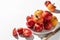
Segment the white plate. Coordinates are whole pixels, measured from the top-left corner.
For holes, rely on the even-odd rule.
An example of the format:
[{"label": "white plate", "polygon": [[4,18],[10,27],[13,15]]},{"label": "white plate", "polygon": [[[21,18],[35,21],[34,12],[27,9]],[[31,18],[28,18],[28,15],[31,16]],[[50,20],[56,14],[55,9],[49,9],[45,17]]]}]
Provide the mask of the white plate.
[{"label": "white plate", "polygon": [[44,31],[40,32],[31,31],[35,34],[47,34],[54,31],[58,28],[60,23],[58,22],[59,23],[55,26],[57,27],[55,27],[50,30],[42,30]]}]

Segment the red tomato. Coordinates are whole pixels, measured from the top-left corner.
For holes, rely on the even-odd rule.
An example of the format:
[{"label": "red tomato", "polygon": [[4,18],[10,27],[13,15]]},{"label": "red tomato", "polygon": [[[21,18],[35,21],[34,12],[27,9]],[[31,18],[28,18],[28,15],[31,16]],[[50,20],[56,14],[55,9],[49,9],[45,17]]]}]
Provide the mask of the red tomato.
[{"label": "red tomato", "polygon": [[18,28],[17,30],[18,34],[23,34],[23,28]]},{"label": "red tomato", "polygon": [[17,32],[15,27],[13,30],[13,36],[16,37],[17,36]]},{"label": "red tomato", "polygon": [[33,28],[34,24],[35,24],[34,20],[30,19],[29,19],[26,24],[28,28]]},{"label": "red tomato", "polygon": [[45,1],[45,5],[47,6],[52,3],[49,1]]},{"label": "red tomato", "polygon": [[48,22],[45,26],[44,28],[47,30],[50,30],[52,27],[52,23]]},{"label": "red tomato", "polygon": [[32,31],[30,29],[24,28],[23,31],[23,35],[26,37],[30,37],[32,35]]},{"label": "red tomato", "polygon": [[27,22],[29,19],[33,19],[33,15],[29,16],[27,16],[26,18]]},{"label": "red tomato", "polygon": [[35,30],[37,32],[41,32],[43,30],[43,26],[45,25],[40,24],[42,25],[38,24],[35,24],[34,28],[32,29]]},{"label": "red tomato", "polygon": [[26,19],[27,21],[32,18],[29,16],[27,16]]}]

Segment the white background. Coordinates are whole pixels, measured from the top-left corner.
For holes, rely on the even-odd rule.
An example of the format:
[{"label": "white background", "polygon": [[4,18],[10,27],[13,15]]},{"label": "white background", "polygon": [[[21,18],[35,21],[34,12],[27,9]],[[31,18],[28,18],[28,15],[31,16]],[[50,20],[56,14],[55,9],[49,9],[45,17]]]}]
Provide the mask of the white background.
[{"label": "white background", "polygon": [[[49,10],[45,7],[44,2],[47,0],[0,0],[0,40],[17,40],[12,36],[12,32],[13,28],[17,27],[15,28],[22,27],[26,27],[26,23],[25,25],[26,22],[26,19],[25,19],[27,15],[29,15],[33,14],[35,10],[40,9],[45,10]],[[60,10],[60,0],[50,0],[53,4],[54,2],[58,10]],[[60,22],[60,14],[58,13],[53,13],[56,17],[57,15],[57,17]],[[40,40],[40,38],[35,35],[34,36],[34,40],[37,40],[35,39]],[[27,39],[19,37],[21,38],[18,39],[23,40],[27,40]],[[57,35],[59,35],[58,33]],[[58,37],[57,38],[58,40]]]}]

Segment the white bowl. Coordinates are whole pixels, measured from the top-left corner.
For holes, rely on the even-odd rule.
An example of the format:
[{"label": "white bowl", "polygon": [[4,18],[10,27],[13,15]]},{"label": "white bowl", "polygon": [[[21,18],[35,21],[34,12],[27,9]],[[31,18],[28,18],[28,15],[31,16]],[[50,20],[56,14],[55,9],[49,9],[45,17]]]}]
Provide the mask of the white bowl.
[{"label": "white bowl", "polygon": [[44,30],[41,32],[36,32],[32,30],[33,33],[36,34],[47,34],[54,31],[58,28],[60,23],[58,22],[59,23],[55,26],[57,27],[55,27],[50,30]]}]

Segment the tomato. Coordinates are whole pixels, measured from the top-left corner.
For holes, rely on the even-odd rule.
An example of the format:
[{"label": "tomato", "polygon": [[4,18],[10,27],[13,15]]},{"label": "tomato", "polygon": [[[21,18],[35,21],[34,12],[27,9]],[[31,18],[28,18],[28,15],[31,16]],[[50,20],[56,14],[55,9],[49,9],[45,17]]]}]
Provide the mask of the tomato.
[{"label": "tomato", "polygon": [[26,19],[27,21],[32,18],[29,16],[27,16]]},{"label": "tomato", "polygon": [[30,19],[29,19],[26,24],[28,28],[33,28],[34,24],[35,24],[34,20]]},{"label": "tomato", "polygon": [[50,30],[52,28],[52,24],[53,23],[49,22],[45,25],[44,29],[45,27],[46,30]]},{"label": "tomato", "polygon": [[23,28],[18,28],[17,30],[18,34],[23,34]]},{"label": "tomato", "polygon": [[32,35],[32,31],[30,29],[24,28],[23,31],[23,35],[26,37],[30,37]]},{"label": "tomato", "polygon": [[16,37],[18,35],[15,27],[13,30],[13,36]]},{"label": "tomato", "polygon": [[39,24],[35,24],[34,28],[32,29],[35,30],[37,32],[41,32],[43,30],[43,26],[45,25]]},{"label": "tomato", "polygon": [[52,3],[49,1],[45,1],[45,5],[47,6]]}]

